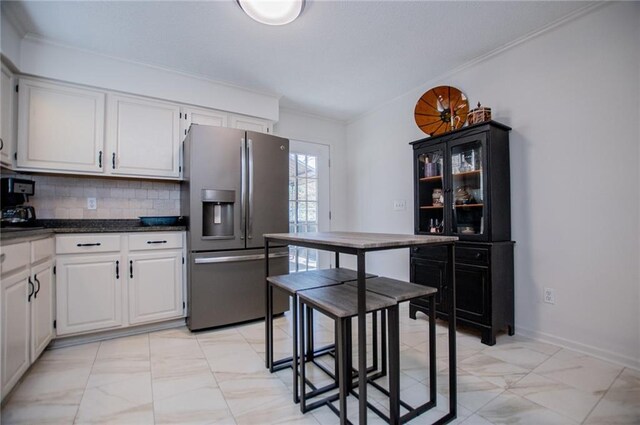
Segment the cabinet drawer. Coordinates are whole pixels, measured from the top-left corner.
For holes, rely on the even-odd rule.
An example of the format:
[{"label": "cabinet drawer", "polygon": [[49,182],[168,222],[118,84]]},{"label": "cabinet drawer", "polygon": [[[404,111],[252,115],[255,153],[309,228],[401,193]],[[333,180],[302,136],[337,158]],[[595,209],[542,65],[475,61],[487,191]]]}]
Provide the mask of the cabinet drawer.
[{"label": "cabinet drawer", "polygon": [[129,235],[129,248],[131,251],[140,250],[167,249],[174,248],[182,248],[183,244],[183,240],[182,233],[175,232],[161,233],[157,233],[141,233]]},{"label": "cabinet drawer", "polygon": [[486,248],[476,248],[464,247],[456,246],[456,262],[463,263],[468,263],[488,265],[489,263],[489,250]]},{"label": "cabinet drawer", "polygon": [[121,250],[120,235],[88,234],[77,235],[59,236],[56,237],[56,254],[82,253],[116,252]]},{"label": "cabinet drawer", "polygon": [[4,275],[19,269],[27,267],[30,259],[29,242],[3,246],[1,247],[2,263],[2,274]]},{"label": "cabinet drawer", "polygon": [[31,262],[36,263],[46,259],[52,257],[54,253],[54,237],[33,241],[31,244]]}]

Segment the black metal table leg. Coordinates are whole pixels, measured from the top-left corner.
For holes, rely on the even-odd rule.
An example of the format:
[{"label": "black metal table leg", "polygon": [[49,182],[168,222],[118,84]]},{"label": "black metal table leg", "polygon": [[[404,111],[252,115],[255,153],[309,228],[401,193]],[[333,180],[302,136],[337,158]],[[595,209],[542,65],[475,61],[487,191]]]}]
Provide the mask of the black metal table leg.
[{"label": "black metal table leg", "polygon": [[366,353],[366,307],[365,258],[365,253],[359,250],[357,253],[357,272],[358,292],[357,296],[358,300],[358,351],[359,389],[359,421],[360,425],[366,425],[367,419],[367,376],[366,372],[367,368],[366,362],[367,358]]},{"label": "black metal table leg", "polygon": [[271,328],[270,330],[272,324],[271,319],[271,314],[272,310],[269,301],[269,285],[266,279],[269,275],[269,240],[265,238],[264,254],[265,256],[265,308],[266,312],[265,317],[265,367],[270,369],[272,360],[273,360],[270,356],[270,342]]},{"label": "black metal table leg", "polygon": [[[297,296],[294,295],[292,305],[292,325],[293,339],[292,356],[293,380],[293,398],[295,404],[299,402],[298,380],[299,376],[299,364],[298,355],[297,338],[300,338],[298,331],[298,315]],[[303,391],[304,389],[304,381],[302,384]]]},{"label": "black metal table leg", "polygon": [[400,381],[399,336],[399,311],[397,303],[395,306],[388,308],[389,324],[388,332],[389,344],[389,390],[390,408],[389,423],[393,425],[400,425]]}]

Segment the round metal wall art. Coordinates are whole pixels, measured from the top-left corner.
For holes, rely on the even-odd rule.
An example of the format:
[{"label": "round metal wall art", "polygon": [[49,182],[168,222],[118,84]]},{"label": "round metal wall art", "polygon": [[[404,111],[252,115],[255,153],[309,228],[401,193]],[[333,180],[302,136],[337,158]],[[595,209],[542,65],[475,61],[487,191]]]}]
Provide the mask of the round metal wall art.
[{"label": "round metal wall art", "polygon": [[462,127],[466,122],[469,109],[468,99],[459,89],[449,86],[439,86],[431,89],[424,93],[417,102],[414,113],[415,121],[418,126],[422,131],[431,136],[439,135]]}]

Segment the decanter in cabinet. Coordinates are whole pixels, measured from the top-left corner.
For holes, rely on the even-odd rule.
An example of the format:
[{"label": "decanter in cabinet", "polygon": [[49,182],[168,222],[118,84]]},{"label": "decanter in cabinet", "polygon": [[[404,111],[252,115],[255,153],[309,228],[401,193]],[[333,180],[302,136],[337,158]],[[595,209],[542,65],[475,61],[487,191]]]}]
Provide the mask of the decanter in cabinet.
[{"label": "decanter in cabinet", "polygon": [[[507,330],[510,336],[514,333],[513,248],[511,237],[510,200],[509,127],[490,120],[438,136],[412,142],[414,153],[414,221],[416,234],[441,234],[458,236],[460,241],[456,243],[456,310],[458,322],[482,330],[482,343],[494,345],[497,332]],[[447,276],[446,252],[439,247],[412,249],[410,268],[412,282],[442,288],[449,280]],[[410,305],[410,315],[414,318],[417,311],[428,312],[428,303],[417,300]],[[446,320],[447,303],[451,300],[439,298],[436,304],[437,316]]]}]

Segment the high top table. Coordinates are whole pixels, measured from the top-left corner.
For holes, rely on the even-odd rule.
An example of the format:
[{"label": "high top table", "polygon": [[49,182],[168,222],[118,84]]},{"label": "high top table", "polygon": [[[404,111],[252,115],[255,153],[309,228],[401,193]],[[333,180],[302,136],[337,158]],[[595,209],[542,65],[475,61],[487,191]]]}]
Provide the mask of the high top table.
[{"label": "high top table", "polygon": [[[448,254],[448,266],[447,275],[449,282],[442,289],[448,291],[449,303],[448,321],[449,351],[449,412],[433,424],[443,424],[455,419],[457,402],[456,373],[456,353],[455,328],[456,324],[455,301],[455,250],[454,243],[459,238],[449,236],[392,234],[345,232],[312,232],[308,233],[279,233],[265,234],[265,276],[269,277],[269,247],[271,243],[285,244],[335,252],[335,266],[339,268],[339,253],[355,255],[357,259],[357,268],[358,336],[358,371],[367,371],[366,358],[366,313],[365,256],[367,252],[423,246],[446,245]],[[366,425],[367,417],[366,392],[367,393],[367,373],[358,373],[359,424]],[[271,327],[271,313],[267,307],[267,314],[265,330],[266,342],[273,331]]]}]

